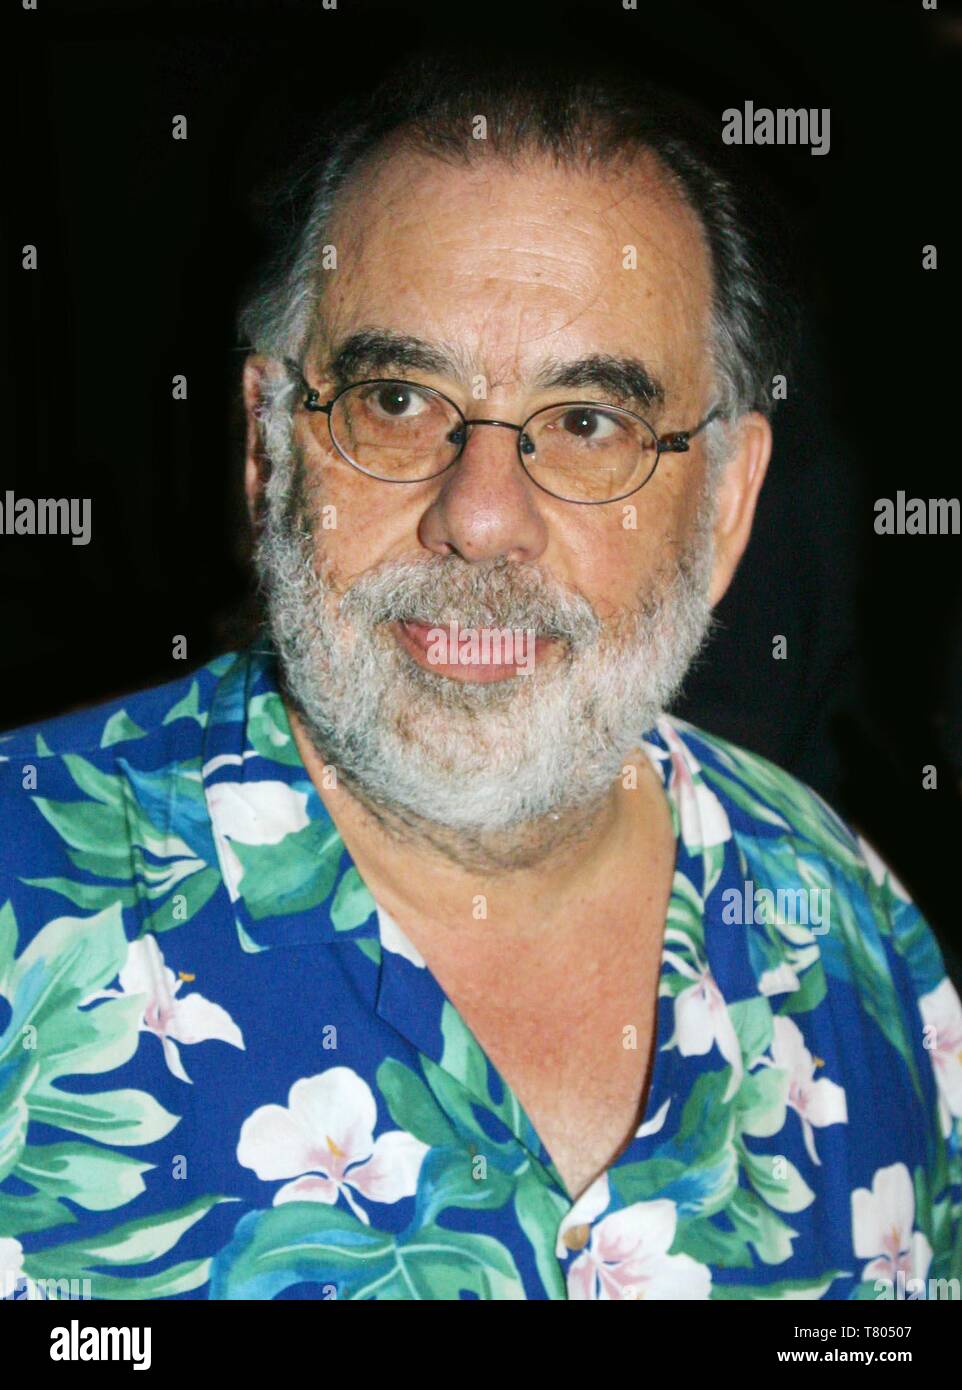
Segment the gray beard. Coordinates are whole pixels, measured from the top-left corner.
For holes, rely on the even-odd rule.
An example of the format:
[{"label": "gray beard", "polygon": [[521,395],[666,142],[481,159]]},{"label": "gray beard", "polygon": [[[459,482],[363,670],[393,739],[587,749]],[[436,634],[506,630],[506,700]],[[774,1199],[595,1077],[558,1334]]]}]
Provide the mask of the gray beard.
[{"label": "gray beard", "polygon": [[[673,699],[712,626],[708,592],[713,563],[714,471],[712,467],[689,539],[640,592],[635,607],[603,625],[586,599],[521,561],[466,562],[456,555],[390,562],[360,577],[341,595],[326,575],[319,485],[310,485],[286,409],[277,403],[265,413],[265,450],[272,467],[260,515],[256,562],[284,692],[319,756],[391,835],[430,848],[462,867],[492,873],[529,867],[584,837],[632,752]],[[386,625],[399,620],[419,620],[442,626],[533,630],[562,644],[562,656],[530,673],[488,683],[461,682],[424,669],[402,649]]]}]

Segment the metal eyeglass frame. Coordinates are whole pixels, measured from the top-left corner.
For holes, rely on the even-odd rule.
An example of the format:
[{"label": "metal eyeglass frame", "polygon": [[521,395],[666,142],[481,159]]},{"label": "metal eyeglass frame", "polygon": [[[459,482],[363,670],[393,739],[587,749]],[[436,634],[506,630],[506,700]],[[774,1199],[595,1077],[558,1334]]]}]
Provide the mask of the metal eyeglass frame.
[{"label": "metal eyeglass frame", "polygon": [[[409,484],[427,481],[444,474],[459,460],[468,441],[467,425],[487,425],[511,429],[518,433],[518,457],[525,474],[536,487],[556,499],[576,505],[607,505],[633,495],[644,487],[653,477],[663,453],[684,453],[689,451],[690,441],[723,414],[720,407],[714,407],[701,422],[690,430],[676,431],[660,436],[646,420],[635,412],[603,403],[577,400],[552,403],[535,411],[520,425],[496,419],[478,418],[468,419],[454,401],[436,389],[395,377],[366,379],[351,383],[341,389],[326,403],[320,402],[320,392],[309,384],[300,366],[285,357],[284,364],[298,376],[307,394],[302,403],[307,411],[326,414],[332,443],[342,458],[364,476],[390,484]],[[525,463],[523,441],[527,425],[540,413],[563,406],[584,406],[621,413],[637,420],[649,430],[656,443],[656,458],[646,478],[627,492],[616,497],[594,500],[584,500],[561,497],[539,482],[528,470]],[[407,386],[417,391],[435,396],[450,406],[461,421],[465,437],[451,462],[435,473],[416,479],[388,479],[369,472],[348,456],[336,441],[332,426],[332,412],[340,397],[360,385],[393,384]]]}]

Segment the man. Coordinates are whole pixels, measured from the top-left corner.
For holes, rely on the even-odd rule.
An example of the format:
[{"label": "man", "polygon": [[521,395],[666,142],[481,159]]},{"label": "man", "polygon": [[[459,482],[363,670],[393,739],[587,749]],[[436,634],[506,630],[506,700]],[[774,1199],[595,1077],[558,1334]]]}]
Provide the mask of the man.
[{"label": "man", "polygon": [[56,1278],[86,1279],[95,1298],[827,1298],[924,1296],[960,1274],[961,1009],[929,930],[878,858],[809,790],[766,762],[665,715],[743,553],[771,449],[768,387],[781,359],[787,309],[733,185],[655,99],[600,83],[552,82],[526,70],[523,81],[404,75],[343,121],[311,183],[311,202],[290,254],[247,307],[248,493],[271,636],[166,688],[9,736],[0,745],[9,833],[2,849],[3,1145],[0,1252],[10,1286],[29,1296]]}]

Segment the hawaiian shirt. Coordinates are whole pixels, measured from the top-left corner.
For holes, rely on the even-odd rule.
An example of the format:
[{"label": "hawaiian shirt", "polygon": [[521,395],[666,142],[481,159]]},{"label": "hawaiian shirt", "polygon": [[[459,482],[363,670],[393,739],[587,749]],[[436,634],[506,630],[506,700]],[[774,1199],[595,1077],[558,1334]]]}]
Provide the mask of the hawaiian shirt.
[{"label": "hawaiian shirt", "polygon": [[269,651],[224,655],[179,682],[0,737],[0,1274],[7,1297],[270,1299],[842,1299],[939,1296],[962,1271],[962,1010],[929,927],[877,855],[812,791],[768,762],[669,716],[643,738],[670,802],[678,849],[663,943],[651,1083],[641,1123],[622,1154],[573,1202],[527,1115],[400,928],[374,903],[295,747]]}]

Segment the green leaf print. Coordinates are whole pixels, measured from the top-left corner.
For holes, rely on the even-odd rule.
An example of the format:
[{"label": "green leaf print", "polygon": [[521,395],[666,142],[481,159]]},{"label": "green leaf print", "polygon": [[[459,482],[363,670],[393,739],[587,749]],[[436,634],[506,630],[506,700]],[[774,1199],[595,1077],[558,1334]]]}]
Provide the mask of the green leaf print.
[{"label": "green leaf print", "polygon": [[738,1144],[739,1154],[743,1165],[753,1187],[769,1206],[786,1213],[798,1212],[808,1207],[814,1200],[814,1194],[793,1164],[782,1155],[757,1155],[750,1153],[744,1145]]},{"label": "green leaf print", "polygon": [[101,772],[91,761],[74,754],[64,754],[63,761],[86,800],[64,802],[36,796],[32,801],[64,842],[74,867],[108,883],[90,884],[61,877],[24,881],[62,894],[80,908],[102,909],[115,903],[129,909],[142,897],[153,903],[173,893],[181,895],[176,916],[172,902],[160,905],[148,919],[149,929],[164,930],[190,918],[212,896],[220,881],[219,871],[211,865],[215,853],[206,820],[206,803],[198,769],[189,764],[174,764],[160,772],[144,773],[118,758],[123,775]]},{"label": "green leaf print", "polygon": [[243,869],[240,887],[246,906],[255,920],[283,913],[304,912],[324,901],[334,886],[343,845],[338,833],[330,822],[317,820],[301,829],[288,834],[278,843],[258,845],[232,840],[232,848]]},{"label": "green leaf print", "polygon": [[95,1094],[73,1094],[59,1089],[52,1083],[60,1076],[97,1074],[117,1068],[132,1058],[140,1039],[139,1022],[142,1011],[140,996],[106,999],[81,1008],[90,997],[115,980],[128,954],[118,905],[89,918],[58,917],[42,928],[6,972],[5,992],[13,1012],[0,1044],[0,1152],[3,1156],[0,1176],[5,1176],[21,1157],[27,1119],[124,1146],[151,1142],[168,1134],[178,1121],[145,1092],[127,1089]]},{"label": "green leaf print", "polygon": [[221,887],[222,881],[219,870],[212,867],[205,867],[182,879],[174,885],[167,898],[145,920],[139,936],[145,936],[151,933],[159,935],[180,925],[194,916]]},{"label": "green leaf print", "polygon": [[685,1163],[677,1159],[656,1157],[641,1162],[616,1166],[609,1172],[609,1186],[625,1206],[644,1201],[649,1201],[662,1196],[676,1184],[682,1182],[689,1170]]},{"label": "green leaf print", "polygon": [[202,727],[206,722],[205,716],[201,715],[199,708],[199,689],[198,682],[194,679],[187,694],[169,709],[162,722],[164,726],[168,725],[182,718],[192,718]]},{"label": "green leaf print", "polygon": [[46,1230],[56,1226],[76,1222],[76,1215],[58,1200],[39,1192],[26,1196],[0,1193],[0,1237],[12,1237]]},{"label": "green leaf print", "polygon": [[[425,1057],[423,1064],[426,1076],[432,1088],[442,1087],[450,1100],[452,1087],[446,1073],[450,1073],[504,1123],[506,1127],[532,1151],[537,1152],[540,1146],[536,1133],[522,1106],[505,1081],[497,1073],[456,1009],[447,999],[443,1007],[441,1024],[444,1046],[440,1070]],[[462,1096],[456,1103],[457,1113],[465,1118],[468,1128],[483,1135],[487,1144],[492,1142],[477,1123],[470,1106]],[[495,1100],[490,1089],[491,1073],[501,1082],[502,1095],[500,1100]]]},{"label": "green leaf print", "polygon": [[566,1295],[564,1276],[555,1253],[558,1228],[569,1206],[565,1198],[542,1179],[532,1165],[528,1164],[517,1178],[514,1200],[514,1209],[520,1226],[532,1247],[539,1276],[549,1299],[564,1299]]},{"label": "green leaf print", "polygon": [[398,1238],[365,1225],[352,1216],[321,1203],[287,1203],[266,1211],[249,1213],[238,1223],[233,1241],[214,1258],[211,1274],[211,1299],[270,1299],[291,1286],[306,1283],[333,1287],[338,1298],[386,1300],[457,1299],[461,1292],[471,1292],[483,1299],[524,1300],[524,1289],[512,1257],[500,1242],[489,1236],[450,1231],[433,1224]]},{"label": "green leaf print", "polygon": [[12,905],[8,900],[0,909],[0,995],[7,995],[6,980],[14,959],[18,937],[18,929]]},{"label": "green leaf print", "polygon": [[[180,1122],[145,1091],[129,1089],[77,1094],[56,1087],[56,1077],[103,1074],[127,1063],[139,1045],[142,996],[97,998],[126,964],[128,948],[118,903],[91,918],[60,917],[44,925],[19,956],[11,959],[17,930],[8,904],[0,916],[5,965],[3,989],[13,1013],[0,1044],[0,1181],[11,1175],[32,1194],[0,1192],[0,1234],[11,1238],[77,1222],[66,1201],[90,1212],[110,1211],[136,1200],[145,1190],[144,1176],[154,1165],[115,1149],[156,1142]],[[98,1271],[99,1266],[151,1263],[169,1252],[183,1233],[225,1197],[208,1197],[173,1212],[139,1218],[88,1241],[72,1241],[23,1255],[23,1271],[32,1279],[90,1278],[93,1297],[162,1297],[200,1287],[208,1277],[208,1260],[191,1260],[168,1270],[118,1281]],[[28,1143],[28,1126],[36,1121],[80,1137],[55,1143]],[[101,1140],[115,1147],[105,1147],[87,1140]]]},{"label": "green leaf print", "polygon": [[789,1083],[788,1074],[783,1070],[768,1066],[754,1074],[745,1076],[734,1099],[737,1112],[737,1124],[740,1132],[755,1137],[769,1137],[780,1132],[785,1124]]},{"label": "green leaf print", "polygon": [[763,995],[753,998],[728,1004],[727,1009],[738,1039],[746,1072],[766,1053],[771,1045],[773,1032],[771,1005]]},{"label": "green leaf print", "polygon": [[275,691],[254,696],[248,707],[247,734],[252,747],[264,758],[288,766],[301,766],[301,758],[293,738],[281,698]]},{"label": "green leaf print", "polygon": [[16,1177],[49,1196],[69,1198],[79,1206],[92,1211],[111,1210],[136,1198],[146,1188],[141,1175],[155,1166],[112,1150],[78,1142],[25,1147],[14,1171]]},{"label": "green leaf print", "polygon": [[142,729],[127,715],[125,710],[121,709],[109,717],[105,724],[100,743],[102,749],[112,746],[119,743],[147,736],[146,731]]},{"label": "green leaf print", "polygon": [[349,931],[364,924],[376,909],[375,901],[369,890],[362,880],[356,868],[352,865],[340,879],[330,910],[331,919],[336,931]]},{"label": "green leaf print", "polygon": [[750,1268],[754,1263],[746,1241],[739,1233],[721,1229],[712,1219],[699,1218],[679,1218],[670,1253],[687,1255],[698,1262],[723,1268]]},{"label": "green leaf print", "polygon": [[835,1280],[846,1276],[845,1271],[832,1271],[810,1280],[788,1280],[755,1286],[713,1283],[711,1295],[712,1300],[805,1301],[814,1301],[822,1298]]},{"label": "green leaf print", "polygon": [[823,942],[822,950],[827,969],[832,972],[832,955],[837,943],[844,948],[846,959],[864,1007],[878,1025],[884,1035],[903,1060],[917,1095],[923,1097],[912,1045],[907,1035],[897,992],[875,919],[869,916],[867,905],[864,913],[856,915],[851,898],[842,891],[832,894],[833,908],[831,930]]},{"label": "green leaf print", "polygon": [[698,954],[704,955],[704,907],[702,899],[686,875],[678,871],[674,876],[667,914],[667,939],[672,942],[677,941],[677,933],[682,933]]},{"label": "green leaf print", "polygon": [[397,1127],[409,1133],[422,1142],[432,1146],[452,1143],[454,1131],[434,1096],[415,1073],[395,1058],[390,1058],[382,1062],[376,1073],[376,1084],[384,1099],[392,1119]]},{"label": "green leaf print", "polygon": [[488,1164],[486,1153],[457,1142],[432,1148],[425,1157],[420,1169],[416,1199],[416,1220],[419,1225],[432,1224],[447,1207],[478,1210],[490,1210],[502,1208],[514,1193],[514,1178],[495,1163]]},{"label": "green leaf print", "polygon": [[733,1196],[726,1213],[735,1230],[744,1241],[752,1246],[763,1263],[771,1265],[781,1263],[791,1258],[793,1251],[792,1241],[798,1236],[798,1232],[786,1224],[756,1193],[740,1188]]},{"label": "green leaf print", "polygon": [[734,1105],[723,1100],[730,1073],[726,1071],[702,1074],[695,1083],[685,1105],[676,1134],[661,1146],[654,1157],[639,1163],[618,1165],[609,1174],[610,1185],[625,1205],[664,1196],[676,1202],[683,1216],[709,1216],[725,1207],[738,1184],[738,1163],[734,1140],[736,1117]]},{"label": "green leaf print", "polygon": [[[89,918],[60,917],[50,922],[30,941],[7,973],[5,992],[14,1013],[4,1037],[0,1039],[0,1063],[16,1048],[23,1047],[22,1029],[28,1025],[37,1031],[33,1043],[42,1065],[55,1062],[64,1050],[63,1032],[72,1033],[76,1018],[72,1011],[87,997],[113,981],[126,960],[127,946],[118,905]],[[70,1013],[69,1028],[57,1027],[59,1014]],[[48,1022],[52,1024],[48,1038],[46,1026]]]},{"label": "green leaf print", "polygon": [[15,1058],[0,1068],[0,1183],[4,1180],[14,1168],[24,1148],[29,1120],[29,1113],[26,1097],[39,1069],[35,1060],[26,1054],[20,1059]]},{"label": "green leaf print", "polygon": [[[526,1160],[519,1175],[508,1171],[490,1139],[479,1131],[475,1143],[462,1132],[460,1139],[430,1089],[408,1068],[395,1059],[387,1059],[378,1069],[376,1081],[395,1125],[432,1147],[421,1166],[416,1199],[416,1221],[420,1224],[433,1223],[446,1208],[495,1209],[504,1205],[513,1195],[519,1222],[532,1244],[543,1280],[556,1282],[560,1277],[553,1249],[558,1225],[569,1203],[545,1183]],[[450,1034],[464,1050],[461,1063],[477,1078],[476,1060],[459,1029],[451,1027]],[[479,1168],[478,1159],[485,1159],[485,1167]],[[486,1164],[489,1153],[494,1162]]]},{"label": "green leaf print", "polygon": [[70,847],[70,858],[77,866],[101,875],[124,879],[130,876],[130,856],[126,818],[120,807],[85,801],[60,802],[34,796],[33,801],[61,839]]},{"label": "green leaf print", "polygon": [[136,888],[119,884],[88,884],[61,877],[33,879],[20,879],[26,886],[49,889],[67,898],[76,906],[93,911],[101,910],[116,904],[129,909],[137,900],[138,894]]},{"label": "green leaf print", "polygon": [[169,1213],[155,1214],[130,1221],[91,1239],[69,1242],[24,1255],[23,1272],[33,1279],[90,1279],[92,1296],[96,1298],[159,1298],[201,1287],[209,1275],[209,1257],[183,1262],[164,1271],[121,1277],[106,1275],[103,1270],[151,1264],[170,1253],[184,1234],[218,1205],[236,1199],[220,1196],[203,1196]]},{"label": "green leaf print", "polygon": [[238,1222],[232,1241],[214,1257],[211,1273],[210,1299],[271,1299],[290,1286],[305,1283],[337,1286],[339,1296],[349,1296],[349,1290],[383,1274],[393,1263],[394,1237],[364,1224],[349,1213],[321,1203],[290,1202],[264,1211],[249,1212]]},{"label": "green leaf print", "polygon": [[827,984],[824,968],[820,960],[816,960],[803,973],[799,990],[789,993],[779,1008],[778,1013],[788,1015],[812,1011],[822,1002],[827,991]]},{"label": "green leaf print", "polygon": [[183,1262],[152,1275],[133,1277],[118,1277],[96,1272],[89,1273],[91,1298],[107,1300],[149,1300],[176,1296],[202,1287],[208,1282],[211,1262],[208,1257]]},{"label": "green leaf print", "polygon": [[87,1137],[122,1146],[134,1146],[152,1143],[166,1136],[179,1122],[179,1118],[166,1111],[154,1098],[144,1091],[126,1089],[94,1094],[70,1094],[51,1086],[36,1086],[30,1094],[28,1101],[31,1119]]},{"label": "green leaf print", "polygon": [[[397,1243],[397,1275],[377,1292],[377,1298],[449,1300],[457,1299],[463,1292],[474,1293],[479,1299],[521,1301],[527,1296],[512,1256],[503,1244],[491,1236],[448,1231],[437,1226],[421,1228],[410,1240]],[[355,1297],[371,1297],[370,1293],[360,1289]]]},{"label": "green leaf print", "polygon": [[136,1052],[140,1039],[139,1024],[143,1009],[143,999],[139,994],[99,1001],[87,1008],[61,1011],[44,1022],[42,1037],[38,1034],[38,1049],[41,1059],[40,1081],[47,1084],[63,1074],[80,1075],[100,1074],[124,1065]]}]

